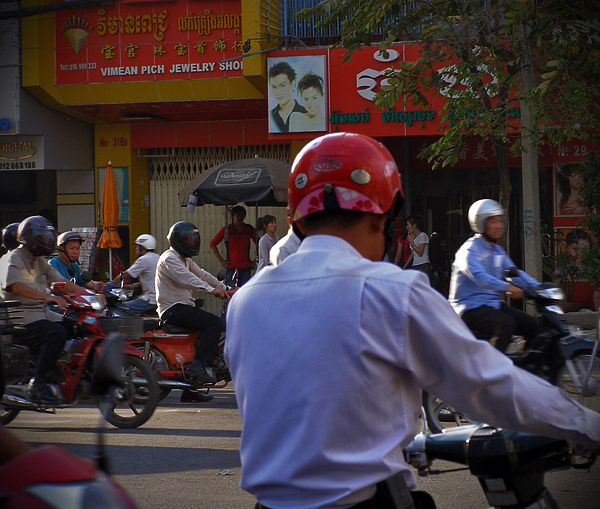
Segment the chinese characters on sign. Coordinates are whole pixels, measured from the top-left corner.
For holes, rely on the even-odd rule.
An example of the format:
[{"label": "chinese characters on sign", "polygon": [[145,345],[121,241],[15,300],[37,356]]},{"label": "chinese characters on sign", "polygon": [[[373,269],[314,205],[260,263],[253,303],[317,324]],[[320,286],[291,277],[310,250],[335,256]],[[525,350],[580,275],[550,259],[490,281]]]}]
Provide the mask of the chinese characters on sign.
[{"label": "chinese characters on sign", "polygon": [[175,2],[158,2],[150,4],[119,3],[98,8],[57,11],[55,16],[56,46],[56,84],[105,83],[120,81],[138,81],[241,76],[243,60],[221,61],[242,55],[241,26],[241,1],[210,0],[202,2],[201,13],[195,12],[200,6],[192,0],[179,0]]}]

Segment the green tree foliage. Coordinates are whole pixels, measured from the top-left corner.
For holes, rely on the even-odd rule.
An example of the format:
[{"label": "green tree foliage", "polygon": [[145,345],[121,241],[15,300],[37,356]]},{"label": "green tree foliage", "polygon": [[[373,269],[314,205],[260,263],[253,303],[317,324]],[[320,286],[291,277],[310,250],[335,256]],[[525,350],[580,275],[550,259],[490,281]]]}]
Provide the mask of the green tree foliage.
[{"label": "green tree foliage", "polygon": [[579,200],[586,208],[586,216],[581,226],[591,232],[591,241],[590,248],[582,255],[583,267],[583,274],[593,288],[600,289],[600,217],[597,213],[600,208],[600,152],[595,152],[591,156],[583,165],[583,183],[579,190]]},{"label": "green tree foliage", "polygon": [[[444,93],[448,98],[442,113],[443,136],[419,154],[430,162],[433,168],[456,164],[467,137],[478,136],[493,143],[500,180],[500,201],[508,211],[511,190],[507,161],[508,149],[516,155],[529,148],[523,146],[519,132],[507,117],[512,107],[519,106],[521,99],[527,99],[533,111],[535,129],[532,137],[536,142],[559,144],[574,137],[584,139],[600,127],[598,108],[600,96],[600,54],[599,43],[600,11],[595,0],[424,0],[414,1],[392,0],[323,0],[317,7],[303,10],[298,17],[312,19],[318,28],[330,27],[342,20],[339,46],[347,48],[346,59],[363,45],[378,42],[383,52],[393,42],[410,40],[422,45],[418,59],[389,70],[387,84],[376,98],[376,105],[382,108],[410,104],[427,108],[427,97]],[[526,88],[521,80],[522,70],[533,64],[534,85]]]}]

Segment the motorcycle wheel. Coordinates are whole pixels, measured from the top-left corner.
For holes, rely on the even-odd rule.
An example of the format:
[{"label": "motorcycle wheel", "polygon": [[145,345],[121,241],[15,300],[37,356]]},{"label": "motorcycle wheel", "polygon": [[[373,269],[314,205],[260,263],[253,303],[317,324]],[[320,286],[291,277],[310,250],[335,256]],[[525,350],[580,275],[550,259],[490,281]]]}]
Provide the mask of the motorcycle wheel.
[{"label": "motorcycle wheel", "polygon": [[582,402],[580,395],[583,383],[590,365],[591,357],[591,350],[578,352],[570,359],[573,371],[572,374],[566,363],[561,369],[559,373],[557,385],[573,399],[582,403],[586,407],[596,411],[600,411],[600,354],[597,354],[592,365],[591,375],[586,388]]},{"label": "motorcycle wheel", "polygon": [[115,390],[112,396],[112,402],[107,413],[106,420],[111,424],[120,428],[135,428],[145,423],[152,415],[158,403],[159,388],[152,368],[143,359],[128,354],[123,367],[123,384]]},{"label": "motorcycle wheel", "polygon": [[[167,371],[170,369],[167,361],[165,357],[159,350],[155,348],[151,348],[149,357],[148,361],[154,371],[158,380],[162,379],[158,373],[161,371]],[[159,391],[158,400],[159,402],[166,398],[170,393],[172,389],[166,388],[161,388],[159,385]],[[142,345],[137,347],[140,351],[144,352],[144,348]]]},{"label": "motorcycle wheel", "polygon": [[445,429],[460,426],[474,424],[475,422],[462,413],[458,411],[451,406],[435,396],[424,391],[422,401],[428,428],[433,433],[442,433]]},{"label": "motorcycle wheel", "polygon": [[0,424],[4,425],[4,426],[8,424],[14,420],[20,412],[20,410],[11,408],[5,405],[0,403]]}]

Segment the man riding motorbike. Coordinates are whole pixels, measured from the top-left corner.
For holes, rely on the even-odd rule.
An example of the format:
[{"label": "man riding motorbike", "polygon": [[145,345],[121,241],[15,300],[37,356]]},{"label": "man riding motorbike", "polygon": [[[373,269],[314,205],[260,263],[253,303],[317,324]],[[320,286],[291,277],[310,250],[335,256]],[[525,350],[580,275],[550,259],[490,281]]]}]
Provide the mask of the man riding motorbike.
[{"label": "man riding motorbike", "polygon": [[142,295],[138,298],[123,303],[119,306],[129,313],[139,315],[156,309],[156,294],[155,285],[156,269],[160,256],[155,251],[157,243],[155,237],[149,234],[143,234],[138,236],[134,242],[136,251],[137,259],[122,275],[116,277],[105,286],[108,289],[119,287],[121,282],[121,277],[126,279],[139,278],[142,289]]},{"label": "man riding motorbike", "polygon": [[[501,297],[503,291],[515,299],[522,299],[523,289],[503,279],[506,269],[513,268],[515,264],[497,243],[504,233],[504,210],[498,202],[490,199],[482,199],[473,203],[469,209],[468,216],[470,225],[475,234],[462,245],[457,252],[452,267],[449,301],[457,313],[477,337],[491,338],[490,343],[503,353],[511,342],[513,334],[522,334],[526,340],[526,348],[531,348],[538,333],[538,326],[536,318],[506,304]],[[525,272],[519,270],[519,276],[515,281],[522,282],[525,287],[536,286],[540,284]]]},{"label": "man riding motorbike", "polygon": [[23,322],[24,330],[13,334],[15,343],[20,343],[29,347],[31,352],[39,355],[35,376],[31,388],[31,397],[40,403],[51,404],[58,400],[48,386],[47,382],[56,381],[53,377],[58,376],[56,364],[57,358],[70,334],[69,322],[62,322],[62,317],[48,309],[48,303],[53,303],[61,309],[66,309],[66,302],[62,297],[51,295],[49,289],[51,282],[65,281],[67,292],[77,292],[79,287],[65,278],[45,261],[44,257],[53,253],[56,247],[56,236],[55,229],[48,220],[41,216],[31,216],[20,223],[17,234],[17,239],[21,245],[0,259],[0,298],[7,300],[18,300],[22,302]]},{"label": "man riding motorbike", "polygon": [[[482,421],[512,429],[557,436],[600,448],[600,415],[582,407],[557,388],[513,365],[510,359],[473,336],[442,295],[430,287],[426,275],[418,271],[405,271],[382,260],[392,241],[393,223],[402,203],[402,189],[395,161],[383,144],[355,133],[332,133],[310,141],[295,158],[288,181],[289,206],[296,230],[306,236],[297,252],[275,267],[266,267],[235,293],[228,307],[225,355],[231,372],[243,426],[241,443],[242,487],[257,497],[257,507],[347,508],[432,507],[430,497],[408,491],[417,484],[412,469],[405,462],[402,450],[414,437],[421,404],[421,388],[436,394]],[[400,496],[402,506],[392,500]]]},{"label": "man riding motorbike", "polygon": [[[87,281],[81,277],[82,271],[78,261],[82,245],[85,241],[79,233],[71,231],[62,233],[58,237],[57,243],[58,249],[58,256],[52,258],[47,262],[58,271],[61,275],[67,279],[74,277],[77,285],[83,287],[93,290],[99,289],[99,283],[92,281]],[[72,276],[69,270],[69,264],[75,272]]]},{"label": "man riding motorbike", "polygon": [[215,315],[195,307],[195,301],[193,297],[193,290],[210,293],[222,299],[228,298],[225,285],[209,273],[198,266],[190,257],[198,255],[201,241],[199,232],[196,226],[188,222],[182,221],[173,224],[167,236],[170,248],[161,255],[158,262],[155,281],[157,300],[157,309],[160,319],[165,323],[198,332],[195,357],[188,370],[203,383],[217,383],[213,374],[207,371],[207,364],[214,360],[217,354],[218,342],[224,328],[221,319]]}]

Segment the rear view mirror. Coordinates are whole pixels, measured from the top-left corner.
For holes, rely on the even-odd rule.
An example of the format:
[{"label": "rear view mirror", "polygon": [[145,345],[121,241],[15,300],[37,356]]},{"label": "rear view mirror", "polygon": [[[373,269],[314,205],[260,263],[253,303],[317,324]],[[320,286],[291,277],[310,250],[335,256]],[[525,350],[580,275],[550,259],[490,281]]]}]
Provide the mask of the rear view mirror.
[{"label": "rear view mirror", "polygon": [[519,270],[515,267],[510,267],[510,268],[505,270],[505,277],[509,278],[518,277],[519,275]]},{"label": "rear view mirror", "polygon": [[124,364],[124,336],[118,333],[110,333],[102,343],[102,350],[97,358],[97,362],[92,379],[94,390],[97,394],[103,394],[107,392],[110,385],[119,384],[122,379],[122,368]]},{"label": "rear view mirror", "polygon": [[71,262],[67,264],[67,270],[70,277],[73,278],[76,276],[76,269],[73,263],[71,263]]}]

